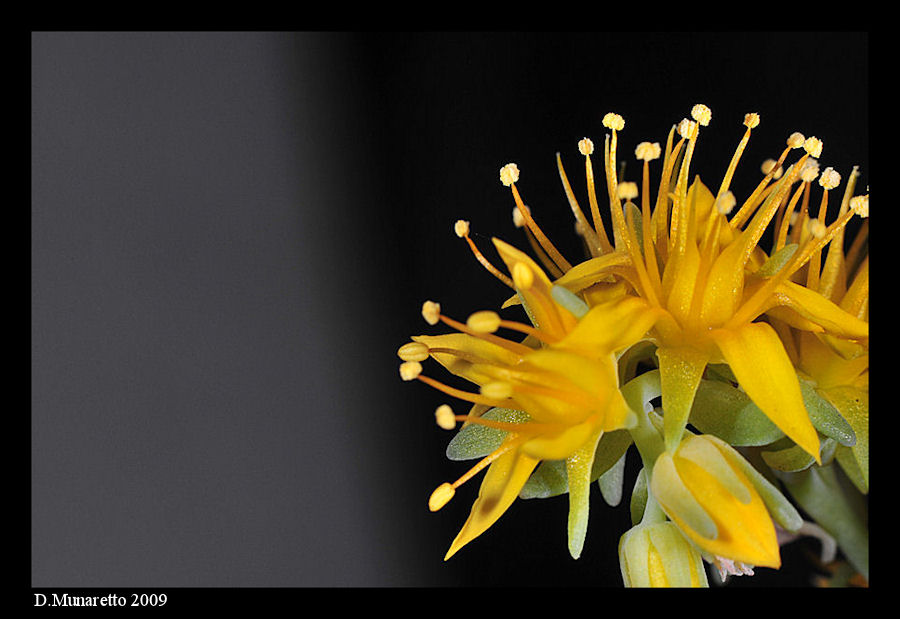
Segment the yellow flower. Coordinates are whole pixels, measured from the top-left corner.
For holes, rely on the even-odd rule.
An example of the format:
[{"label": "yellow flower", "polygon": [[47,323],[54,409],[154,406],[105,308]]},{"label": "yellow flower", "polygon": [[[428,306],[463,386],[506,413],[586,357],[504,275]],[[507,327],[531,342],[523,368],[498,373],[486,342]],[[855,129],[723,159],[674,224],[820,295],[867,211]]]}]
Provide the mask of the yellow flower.
[{"label": "yellow flower", "polygon": [[[849,446],[839,445],[835,456],[862,493],[868,492],[868,386],[869,355],[867,339],[857,342],[836,338],[827,333],[796,328],[790,316],[780,311],[769,311],[769,320],[780,336],[788,354],[801,376],[810,381],[818,393],[832,404],[848,422],[856,435],[856,444]],[[858,319],[868,322],[869,290],[869,258],[866,243],[868,236],[868,222],[866,218],[846,254],[844,250],[844,231],[840,231],[829,246],[823,265],[821,254],[814,254],[806,269],[795,274],[805,285]],[[846,190],[838,212],[839,217],[850,209],[868,215],[868,195],[851,197],[859,174],[855,167],[848,180]],[[823,201],[815,219],[810,218],[806,209],[802,209],[792,232],[794,243],[811,222],[824,222],[827,215],[827,202]],[[786,235],[776,239],[775,251],[781,250],[786,240]]]},{"label": "yellow flower", "polygon": [[[858,209],[850,208],[829,225],[819,222],[793,246],[771,259],[756,245],[776,214],[789,213],[778,222],[786,225],[790,214],[809,182],[801,172],[822,150],[822,141],[796,133],[790,136],[785,150],[733,216],[727,217],[738,203],[729,188],[733,174],[759,116],[747,113],[744,122],[746,129],[715,196],[697,179],[688,187],[689,169],[701,127],[710,124],[710,108],[698,104],[692,111],[693,120],[685,119],[670,131],[665,148],[643,141],[634,152],[643,165],[641,208],[623,197],[634,193],[619,191],[616,156],[618,133],[625,126],[621,115],[608,114],[603,123],[610,131],[603,151],[613,232],[611,242],[600,215],[591,157],[594,145],[587,137],[578,144],[584,158],[593,225],[588,224],[569,184],[560,159],[558,165],[563,186],[592,258],[573,267],[551,246],[533,222],[512,178],[510,184],[516,204],[531,232],[560,273],[555,283],[591,301],[617,293],[645,300],[649,307],[661,311],[650,335],[655,342],[662,379],[666,447],[674,450],[685,427],[699,381],[708,363],[727,363],[744,391],[785,434],[818,460],[820,441],[806,411],[794,367],[778,335],[768,323],[756,320],[765,313],[776,313],[798,328],[826,333],[846,341],[865,341],[868,337],[868,324],[812,289],[790,279],[837,236]],[[649,163],[664,153],[656,200],[651,205]],[[791,149],[803,148],[806,153],[774,182]],[[832,174],[823,185],[826,195],[836,185]]]},{"label": "yellow flower", "polygon": [[751,565],[778,568],[781,563],[778,543],[773,522],[764,502],[746,474],[739,455],[723,441],[707,435],[690,435],[681,442],[673,454],[665,450],[658,458],[653,468],[650,484],[651,491],[669,518],[699,547],[708,554]]},{"label": "yellow flower", "polygon": [[622,537],[619,544],[619,556],[621,573],[626,587],[707,587],[708,583],[702,559],[699,553],[672,522],[657,522],[646,524],[642,523],[627,531]]},{"label": "yellow flower", "polygon": [[[638,298],[622,298],[589,308],[574,296],[555,288],[541,268],[525,254],[501,241],[493,241],[512,275],[512,282],[539,328],[503,319],[491,311],[475,312],[464,324],[447,317],[435,302],[426,302],[422,313],[429,323],[443,322],[459,333],[417,336],[397,352],[404,361],[400,368],[403,380],[417,379],[455,397],[476,405],[469,415],[453,416],[453,420],[501,429],[508,433],[502,445],[454,483],[441,484],[428,502],[434,512],[454,496],[456,488],[489,465],[477,499],[467,521],[444,558],[448,558],[491,526],[509,507],[538,463],[543,460],[566,460],[570,498],[569,547],[574,558],[580,555],[586,529],[590,474],[596,446],[603,433],[625,427],[631,414],[618,388],[616,354],[642,337],[658,314]],[[452,373],[479,386],[478,394],[456,389],[422,374],[421,362],[430,356]],[[526,411],[529,419],[522,423],[504,423],[483,418],[480,414],[491,407]],[[500,328],[526,334],[525,342],[511,341],[494,334]],[[445,408],[436,415],[441,427],[453,427]],[[561,296],[569,309],[556,300]]]}]

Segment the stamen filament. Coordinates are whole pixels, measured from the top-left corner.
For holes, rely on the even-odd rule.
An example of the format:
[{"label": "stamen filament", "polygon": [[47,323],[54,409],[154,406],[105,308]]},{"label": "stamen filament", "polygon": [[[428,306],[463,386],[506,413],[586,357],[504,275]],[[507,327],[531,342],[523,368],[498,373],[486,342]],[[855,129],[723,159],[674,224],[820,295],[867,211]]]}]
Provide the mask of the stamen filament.
[{"label": "stamen filament", "polygon": [[441,382],[421,374],[415,378],[442,392],[453,397],[476,404],[481,404],[494,407],[507,405],[507,401],[490,398],[477,394],[461,390],[447,385]]},{"label": "stamen filament", "polygon": [[481,333],[473,330],[465,324],[452,319],[441,314],[438,319],[451,327],[461,332],[469,335],[489,342],[504,348],[520,356],[533,352],[533,350],[521,344],[507,340],[489,333]]},{"label": "stamen filament", "polygon": [[598,238],[597,234],[588,222],[573,192],[562,164],[560,153],[556,153],[557,165],[562,184],[571,208],[577,222],[583,228],[585,239],[592,257],[596,257],[611,250],[608,239],[605,238],[605,229],[603,233],[604,239]]},{"label": "stamen filament", "polygon": [[561,254],[538,226],[525,206],[514,183],[511,183],[510,186],[517,206],[527,226],[533,233],[554,263],[564,272],[570,270],[572,266]]},{"label": "stamen filament", "polygon": [[464,237],[476,259],[481,263],[484,268],[511,289],[515,290],[515,287],[511,279],[506,275],[498,270],[494,265],[490,263],[477,247],[467,232],[462,236]]}]

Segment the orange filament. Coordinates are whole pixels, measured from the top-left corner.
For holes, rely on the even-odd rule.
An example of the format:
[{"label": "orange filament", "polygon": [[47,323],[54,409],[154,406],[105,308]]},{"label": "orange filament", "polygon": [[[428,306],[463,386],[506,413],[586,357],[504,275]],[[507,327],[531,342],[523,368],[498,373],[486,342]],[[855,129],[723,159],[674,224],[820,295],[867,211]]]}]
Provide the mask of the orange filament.
[{"label": "orange filament", "polygon": [[508,276],[501,272],[488,261],[480,251],[466,232],[463,237],[467,242],[472,252],[476,258],[482,265],[489,272],[507,286],[514,290],[516,289],[512,281]]},{"label": "orange filament", "polygon": [[420,374],[415,378],[442,392],[453,397],[476,404],[481,404],[494,407],[507,405],[505,401],[486,397],[480,394],[476,394],[464,391],[447,385],[429,377]]},{"label": "orange filament", "polygon": [[549,256],[558,267],[565,273],[573,267],[561,254],[538,226],[525,206],[514,183],[510,185],[516,204],[523,219],[528,227],[538,240]]}]

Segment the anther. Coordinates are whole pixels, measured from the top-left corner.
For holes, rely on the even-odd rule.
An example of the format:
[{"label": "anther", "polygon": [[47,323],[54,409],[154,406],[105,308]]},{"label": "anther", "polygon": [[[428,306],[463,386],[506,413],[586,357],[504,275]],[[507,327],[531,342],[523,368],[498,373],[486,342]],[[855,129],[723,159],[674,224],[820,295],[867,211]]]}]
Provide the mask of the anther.
[{"label": "anther", "polygon": [[416,361],[406,361],[400,365],[399,370],[402,381],[410,381],[416,379],[422,371],[422,365]]},{"label": "anther", "polygon": [[467,326],[473,331],[480,333],[495,333],[500,326],[501,318],[496,312],[486,310],[473,313],[467,320]]},{"label": "anther", "polygon": [[591,139],[585,137],[578,142],[578,148],[580,153],[585,156],[592,154],[594,150],[594,145]]},{"label": "anther", "polygon": [[703,104],[695,104],[690,112],[693,119],[703,126],[708,126],[711,119],[711,112],[710,108]]},{"label": "anther", "polygon": [[685,139],[689,139],[692,137],[697,126],[697,123],[686,118],[681,120],[677,127],[677,131],[681,137]]},{"label": "anther", "polygon": [[622,182],[617,185],[617,195],[620,199],[627,200],[632,200],[638,196],[638,188],[636,183],[632,182]]},{"label": "anther", "polygon": [[500,179],[504,186],[509,186],[518,181],[519,177],[519,169],[515,163],[508,163],[500,169]]},{"label": "anther", "polygon": [[422,311],[422,315],[423,317],[429,325],[436,325],[440,318],[440,304],[432,301],[427,301],[423,304]]},{"label": "anther", "polygon": [[803,144],[803,147],[810,156],[820,158],[823,147],[823,142],[814,136],[806,139]]},{"label": "anther", "polygon": [[399,358],[407,362],[420,362],[426,360],[429,356],[429,350],[427,345],[419,342],[408,342],[399,348],[397,352]]},{"label": "anther", "polygon": [[635,155],[638,160],[649,161],[659,158],[661,153],[661,148],[659,143],[641,142],[637,146],[635,150]]},{"label": "anther", "polygon": [[736,204],[736,199],[732,191],[729,190],[716,201],[715,205],[717,210],[720,214],[727,215],[731,212]]},{"label": "anther", "polygon": [[526,290],[530,289],[534,281],[534,275],[530,268],[524,262],[516,262],[512,269],[512,275],[516,288],[522,290]]},{"label": "anther", "polygon": [[603,126],[617,131],[621,131],[624,127],[624,120],[622,116],[618,114],[610,112],[605,115],[602,121]]},{"label": "anther", "polygon": [[789,136],[787,140],[787,144],[791,149],[795,149],[799,148],[803,146],[806,139],[804,135],[798,132],[794,132]]},{"label": "anther", "polygon": [[513,389],[511,384],[500,381],[493,382],[490,382],[480,387],[480,393],[485,397],[496,400],[501,400],[509,398],[513,395]]},{"label": "anther", "polygon": [[817,219],[810,219],[808,224],[808,228],[810,233],[814,238],[819,239],[823,238],[827,232],[827,228],[823,222],[821,222]]},{"label": "anther", "polygon": [[819,164],[817,160],[810,157],[805,163],[800,173],[801,180],[805,182],[810,183],[815,180],[819,173]]},{"label": "anther", "polygon": [[760,122],[760,117],[758,113],[747,113],[744,118],[743,124],[749,128],[752,129],[758,126]]},{"label": "anther", "polygon": [[444,506],[452,499],[455,494],[455,488],[449,483],[445,482],[436,488],[430,497],[428,502],[429,510],[433,512],[440,510]]},{"label": "anther", "polygon": [[435,419],[438,426],[443,429],[447,430],[451,430],[455,428],[456,424],[455,416],[450,406],[446,404],[441,404],[435,411]]},{"label": "anther", "polygon": [[460,238],[466,237],[469,233],[469,222],[461,219],[455,222],[454,227],[454,231],[456,235]]},{"label": "anther", "polygon": [[849,201],[849,206],[852,211],[862,218],[867,218],[869,215],[869,196],[867,193],[866,195],[856,196]]},{"label": "anther", "polygon": [[828,190],[833,189],[839,185],[841,180],[840,174],[831,167],[827,167],[821,174],[819,179],[819,183],[824,189]]},{"label": "anther", "polygon": [[[763,162],[761,166],[761,170],[764,175],[770,174],[778,163],[775,159],[768,159]],[[777,170],[776,169],[772,175],[773,180],[777,180],[783,175],[783,169],[780,165]]]},{"label": "anther", "polygon": [[[526,221],[521,211],[518,207],[514,207],[512,211],[512,215],[514,226],[517,228],[521,228],[526,225]],[[530,208],[526,206],[526,211],[530,213]]]}]

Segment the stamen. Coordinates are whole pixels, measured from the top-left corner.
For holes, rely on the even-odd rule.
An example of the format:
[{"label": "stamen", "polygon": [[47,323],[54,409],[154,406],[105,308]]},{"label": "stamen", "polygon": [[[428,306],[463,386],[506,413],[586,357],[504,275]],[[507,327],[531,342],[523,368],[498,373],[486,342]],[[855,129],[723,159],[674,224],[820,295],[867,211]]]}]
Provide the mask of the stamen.
[{"label": "stamen", "polygon": [[470,226],[468,221],[458,220],[455,224],[454,229],[457,236],[465,239],[471,251],[480,264],[490,273],[508,287],[514,289],[514,285],[508,276],[503,273],[487,260],[487,258],[483,255],[469,236]]},{"label": "stamen", "polygon": [[443,429],[448,430],[454,429],[456,425],[456,417],[451,407],[446,404],[441,404],[435,411],[435,419],[438,426]]},{"label": "stamen", "polygon": [[[556,156],[559,175],[571,209],[576,220],[576,232],[584,237],[591,255],[596,257],[612,249],[604,233],[605,246],[600,240],[589,224],[573,192],[562,164],[560,152]],[[587,137],[579,142],[579,151],[586,156],[593,152],[593,144]]]},{"label": "stamen", "polygon": [[723,215],[728,215],[733,209],[736,204],[736,199],[732,191],[729,190],[715,202],[716,211]]},{"label": "stamen", "polygon": [[635,155],[638,160],[649,161],[654,160],[660,157],[661,152],[660,143],[640,142],[635,149]]},{"label": "stamen", "polygon": [[627,201],[632,200],[638,196],[638,188],[636,183],[632,182],[623,182],[618,185],[617,194],[619,198]]},{"label": "stamen", "polygon": [[692,118],[698,122],[701,126],[708,126],[712,114],[710,108],[703,104],[696,104],[692,109],[691,114]]},{"label": "stamen", "polygon": [[760,122],[760,115],[757,113],[746,113],[744,120],[744,125],[751,129],[752,129],[758,126]]},{"label": "stamen", "polygon": [[763,162],[761,166],[761,170],[764,175],[771,175],[773,180],[779,180],[783,173],[783,167],[780,166],[775,170],[776,160],[772,159],[768,159]]},{"label": "stamen", "polygon": [[621,131],[624,127],[624,120],[622,116],[616,113],[611,112],[606,114],[602,120],[603,126],[614,130],[615,131]]},{"label": "stamen", "polygon": [[841,178],[840,174],[831,167],[828,167],[823,171],[819,180],[819,184],[826,190],[834,189],[836,187],[840,184]]},{"label": "stamen", "polygon": [[803,144],[803,147],[809,155],[815,158],[820,158],[823,147],[822,141],[817,138],[813,136],[806,139]]},{"label": "stamen", "polygon": [[515,184],[518,180],[519,176],[519,171],[516,165],[511,163],[504,166],[501,170],[501,182],[506,186],[510,187],[516,204],[519,209],[526,224],[531,231],[556,265],[564,272],[568,271],[572,268],[571,264],[565,259],[539,227],[531,216],[530,212],[524,204]]},{"label": "stamen", "polygon": [[422,365],[416,361],[406,361],[399,366],[399,371],[402,381],[410,381],[418,378],[422,370]]},{"label": "stamen", "polygon": [[[526,225],[525,219],[522,215],[520,210],[518,207],[514,207],[512,211],[512,217],[515,228],[521,228]],[[530,213],[530,208],[526,206],[526,210]]]},{"label": "stamen", "polygon": [[501,317],[495,312],[486,310],[473,313],[467,320],[466,324],[471,330],[480,333],[495,333],[500,326],[501,322]]},{"label": "stamen", "polygon": [[810,183],[815,180],[819,173],[819,164],[817,160],[813,158],[809,158],[800,173],[801,180],[805,182]]},{"label": "stamen", "polygon": [[528,290],[532,287],[534,280],[534,274],[527,264],[520,262],[516,262],[512,269],[512,277],[515,284],[515,287],[521,290]]},{"label": "stamen", "polygon": [[416,379],[452,397],[476,404],[481,404],[493,407],[505,405],[504,401],[490,398],[480,394],[475,394],[451,387],[427,376],[419,374]]},{"label": "stamen", "polygon": [[440,318],[440,304],[432,301],[427,301],[423,304],[422,311],[422,316],[428,324],[433,326],[436,325]]},{"label": "stamen", "polygon": [[445,482],[436,488],[433,492],[428,501],[429,510],[435,512],[439,510],[451,500],[455,494],[455,489],[453,485]]},{"label": "stamen", "polygon": [[513,393],[513,389],[512,385],[506,382],[498,381],[483,384],[480,388],[480,393],[484,396],[493,400],[504,400],[512,397]]},{"label": "stamen", "polygon": [[852,211],[862,218],[869,218],[869,194],[852,197],[849,203],[849,206]]},{"label": "stamen", "polygon": [[404,361],[411,362],[420,362],[426,360],[429,356],[429,349],[425,344],[418,342],[408,342],[399,348],[397,352],[398,356]]}]

